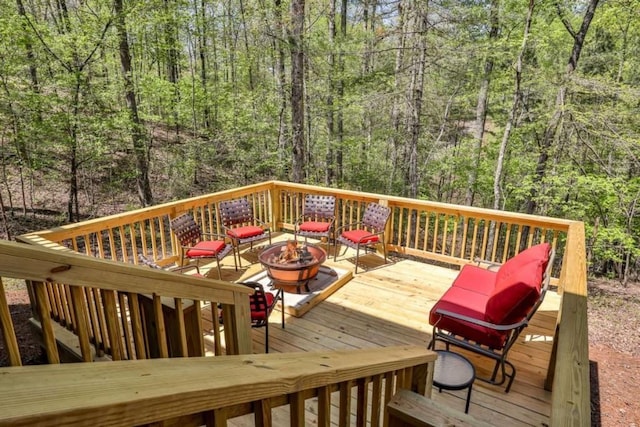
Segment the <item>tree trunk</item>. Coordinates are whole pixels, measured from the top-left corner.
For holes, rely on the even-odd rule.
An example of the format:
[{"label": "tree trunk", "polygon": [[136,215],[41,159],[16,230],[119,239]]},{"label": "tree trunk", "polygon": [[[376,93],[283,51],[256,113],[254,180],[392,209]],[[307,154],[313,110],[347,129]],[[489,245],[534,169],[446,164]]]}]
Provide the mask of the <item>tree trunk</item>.
[{"label": "tree trunk", "polygon": [[428,13],[428,1],[424,6],[424,10],[416,10],[414,30],[416,34],[415,50],[417,55],[413,62],[410,91],[410,110],[411,114],[408,118],[408,132],[410,136],[409,144],[407,148],[408,159],[408,163],[406,185],[409,190],[407,196],[413,198],[417,198],[420,180],[418,168],[418,145],[421,134],[422,122],[422,108],[423,98],[424,76],[426,64],[426,37]]},{"label": "tree trunk", "polygon": [[145,137],[142,124],[138,114],[137,101],[132,75],[131,58],[127,35],[126,25],[122,0],[114,0],[114,8],[116,15],[116,25],[119,42],[119,51],[127,106],[129,113],[131,139],[132,139],[137,168],[136,175],[136,182],[139,200],[143,207],[148,206],[153,204],[153,198],[149,178],[149,168],[147,156],[147,148],[145,142]]},{"label": "tree trunk", "polygon": [[340,76],[338,83],[337,94],[339,105],[337,112],[337,137],[336,160],[336,182],[338,186],[342,186],[344,182],[344,167],[343,162],[344,140],[344,120],[343,116],[344,94],[345,83],[344,78],[345,63],[343,50],[347,35],[347,24],[348,4],[347,0],[342,0],[341,3],[340,44],[340,48],[338,56],[338,72]]},{"label": "tree trunk", "polygon": [[164,40],[166,48],[166,65],[167,81],[172,84],[173,92],[173,99],[171,109],[177,138],[179,139],[180,135],[179,116],[177,107],[180,99],[178,83],[179,77],[179,68],[178,61],[179,59],[177,25],[174,15],[176,8],[176,4],[170,4],[172,0],[164,0],[164,4],[166,17],[166,23],[164,29]]},{"label": "tree trunk", "polygon": [[398,25],[399,33],[399,42],[396,53],[394,73],[394,95],[391,111],[391,117],[392,131],[389,140],[389,145],[391,165],[391,170],[389,174],[389,178],[387,192],[391,194],[393,190],[393,187],[399,167],[400,149],[400,126],[401,120],[400,105],[402,101],[400,98],[400,77],[404,59],[404,53],[406,40],[405,21],[405,8],[401,0],[398,5],[398,11],[399,21]]},{"label": "tree trunk", "polygon": [[[284,38],[285,34],[282,12],[282,4],[281,0],[275,0],[275,9],[277,37],[275,42],[277,51],[276,64],[276,68],[278,87],[278,91],[280,99],[279,124],[278,141],[278,160],[280,165],[285,165],[285,151],[287,143],[289,139],[289,129],[287,125],[287,109],[288,105],[287,100],[285,63],[285,51],[284,44],[281,38]],[[283,167],[284,170],[281,179],[287,179],[286,167]]]},{"label": "tree trunk", "polygon": [[[208,87],[207,60],[207,33],[208,29],[207,22],[206,6],[207,6],[206,0],[201,0],[200,6],[200,10],[196,11],[196,15],[199,19],[198,28],[198,48],[200,63],[200,79],[204,98],[203,117],[204,126],[207,132],[212,132],[212,128],[211,113],[209,103]],[[197,1],[193,3],[197,6]]]},{"label": "tree trunk", "polygon": [[522,68],[522,61],[527,46],[527,42],[532,20],[533,12],[535,4],[534,0],[529,0],[529,3],[521,47],[516,60],[514,82],[514,90],[512,104],[505,127],[499,151],[495,169],[493,191],[494,195],[493,208],[500,209],[501,193],[501,182],[504,159],[510,135],[512,128],[515,124],[515,118],[520,105],[521,92],[520,88]]},{"label": "tree trunk", "polygon": [[591,22],[594,16],[599,0],[590,0],[587,8],[580,29],[576,34],[570,24],[563,15],[560,4],[556,3],[560,17],[567,30],[572,36],[574,43],[564,76],[563,81],[558,89],[555,105],[555,109],[548,122],[543,134],[540,144],[540,151],[533,179],[533,183],[527,199],[525,212],[532,215],[536,210],[537,206],[537,197],[539,189],[545,176],[547,163],[554,140],[555,141],[563,115],[565,103],[568,82],[577,67],[584,42]]},{"label": "tree trunk", "polygon": [[327,143],[325,159],[326,166],[325,181],[325,186],[330,187],[333,183],[335,178],[334,165],[334,156],[333,147],[335,136],[334,109],[334,93],[335,87],[334,79],[336,64],[335,56],[336,38],[336,25],[335,21],[336,5],[336,0],[330,0],[330,7],[328,21],[329,53],[328,57],[329,73],[327,77],[328,93],[326,102],[327,110]]},{"label": "tree trunk", "polygon": [[476,114],[474,136],[474,145],[472,165],[469,171],[468,183],[465,201],[465,205],[472,206],[474,201],[476,183],[478,177],[480,160],[485,130],[485,126],[487,114],[489,88],[493,66],[492,48],[493,42],[498,37],[499,27],[499,0],[494,0],[491,2],[490,15],[489,47],[484,66],[484,70],[483,79],[480,87],[476,109]]},{"label": "tree trunk", "polygon": [[293,0],[291,6],[291,16],[292,30],[290,35],[291,57],[291,100],[292,122],[292,181],[299,183],[303,182],[305,178],[304,173],[304,161],[305,157],[304,148],[304,86],[304,50],[303,41],[305,0]]}]

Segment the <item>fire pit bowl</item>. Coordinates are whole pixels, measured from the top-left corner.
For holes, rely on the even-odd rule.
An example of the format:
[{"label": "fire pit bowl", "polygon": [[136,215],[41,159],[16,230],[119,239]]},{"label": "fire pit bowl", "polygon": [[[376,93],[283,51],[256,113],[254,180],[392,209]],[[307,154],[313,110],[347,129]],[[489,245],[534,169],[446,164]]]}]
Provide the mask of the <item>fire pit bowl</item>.
[{"label": "fire pit bowl", "polygon": [[[258,259],[275,285],[283,285],[304,286],[308,288],[308,281],[316,277],[318,273],[320,266],[326,259],[326,252],[321,248],[312,244],[299,245],[294,241],[278,242],[266,248],[258,255]],[[295,250],[295,252],[289,252],[287,255],[287,250]]]}]

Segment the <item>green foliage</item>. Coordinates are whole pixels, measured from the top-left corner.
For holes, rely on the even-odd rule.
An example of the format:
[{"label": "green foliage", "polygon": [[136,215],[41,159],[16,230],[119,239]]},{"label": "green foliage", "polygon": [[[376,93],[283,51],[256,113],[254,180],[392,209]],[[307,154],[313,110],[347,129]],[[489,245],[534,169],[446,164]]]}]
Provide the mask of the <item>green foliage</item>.
[{"label": "green foliage", "polygon": [[[422,2],[405,3],[401,18],[397,2],[348,3],[346,37],[341,34],[340,2],[335,16],[336,40],[329,39],[329,7],[326,1],[307,0],[305,34],[305,168],[308,182],[324,183],[327,169],[338,171],[338,153],[342,156],[341,187],[405,196],[411,178],[418,183],[419,198],[464,204],[471,169],[478,165],[474,205],[493,206],[494,175],[504,128],[513,102],[514,64],[521,45],[527,3],[518,0],[429,2],[429,14],[421,10]],[[289,25],[289,3],[283,3],[281,24],[272,3],[249,2],[132,0],[125,3],[125,20],[132,63],[132,79],[155,191],[161,201],[275,178],[288,180],[292,168]],[[633,0],[612,0],[599,4],[577,69],[568,82],[564,78],[573,40],[559,16],[555,2],[537,2],[523,62],[520,105],[508,143],[500,183],[502,209],[522,211],[533,194],[539,214],[582,220],[587,224],[593,271],[618,274],[638,259],[640,227],[635,201],[640,193],[640,125],[637,100],[640,96],[640,3]],[[25,167],[34,178],[43,173],[68,186],[72,155],[76,155],[80,192],[98,214],[100,196],[115,204],[131,205],[139,167],[134,156],[131,119],[125,96],[118,39],[111,2],[96,1],[47,3],[37,0],[26,5],[26,16],[20,19],[15,2],[0,0],[0,151],[7,165]],[[543,180],[535,176],[544,132],[556,107],[556,96],[561,85],[567,88],[562,116],[549,151]],[[478,96],[488,60],[491,64],[486,131],[478,157],[473,134]],[[415,178],[409,177],[411,125],[418,97],[421,102]],[[564,19],[577,31],[582,21],[584,1],[560,2]],[[498,4],[498,35],[489,38],[491,6]],[[418,65],[422,64],[424,86],[416,87]],[[419,16],[429,19],[426,32],[419,31]],[[284,87],[279,76],[280,49],[283,53]],[[420,64],[420,45],[425,45],[425,63]]]}]

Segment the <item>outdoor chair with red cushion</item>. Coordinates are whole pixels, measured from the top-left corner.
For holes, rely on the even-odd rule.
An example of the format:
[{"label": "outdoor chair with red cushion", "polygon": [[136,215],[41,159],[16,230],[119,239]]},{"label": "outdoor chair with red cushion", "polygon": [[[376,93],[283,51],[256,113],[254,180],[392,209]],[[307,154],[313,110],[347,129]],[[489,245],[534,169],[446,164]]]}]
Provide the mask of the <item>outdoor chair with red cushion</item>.
[{"label": "outdoor chair with red cushion", "polygon": [[184,214],[175,218],[170,221],[170,227],[180,244],[180,259],[182,264],[186,260],[195,260],[195,266],[199,275],[199,269],[198,262],[203,259],[215,259],[217,264],[218,278],[221,279],[221,273],[220,262],[233,248],[231,244],[227,243],[224,236],[211,233],[203,233],[200,227],[190,214]]},{"label": "outdoor chair with red cushion", "polygon": [[294,225],[294,236],[305,236],[305,243],[308,237],[318,239],[327,238],[327,243],[328,253],[333,237],[333,231],[335,219],[335,196],[329,195],[316,195],[306,194],[302,215],[296,221]]},{"label": "outdoor chair with red cushion", "polygon": [[433,307],[430,312],[429,321],[433,328],[432,339],[428,347],[434,349],[437,341],[443,342],[448,350],[451,344],[495,360],[495,366],[490,378],[478,378],[493,384],[500,385],[509,379],[505,392],[510,390],[516,374],[515,366],[506,359],[509,351],[542,302],[549,285],[554,252],[548,243],[542,243],[531,247],[514,256],[494,271],[470,264],[463,267],[451,286]]},{"label": "outdoor chair with red cushion", "polygon": [[271,232],[269,226],[259,219],[254,217],[252,206],[246,198],[230,200],[220,202],[219,207],[220,219],[224,230],[227,236],[231,239],[234,250],[234,261],[237,256],[236,270],[238,265],[241,267],[240,246],[249,242],[252,249],[254,242],[268,239],[270,245],[271,243]]},{"label": "outdoor chair with red cushion", "polygon": [[275,294],[270,292],[265,291],[263,285],[257,282],[241,282],[240,284],[254,289],[254,294],[250,295],[251,324],[252,328],[256,328],[265,327],[265,353],[269,352],[269,318],[279,299],[282,305],[281,316],[282,328],[285,329],[284,310],[284,301],[282,289],[278,289]]},{"label": "outdoor chair with red cushion", "polygon": [[391,208],[372,202],[367,205],[361,221],[354,223],[344,225],[336,230],[336,246],[334,254],[334,261],[336,261],[338,253],[337,244],[340,243],[356,250],[355,269],[357,275],[359,260],[359,253],[361,248],[366,252],[367,249],[372,249],[380,245],[382,246],[385,264],[387,260],[385,233],[386,225],[391,212]]}]

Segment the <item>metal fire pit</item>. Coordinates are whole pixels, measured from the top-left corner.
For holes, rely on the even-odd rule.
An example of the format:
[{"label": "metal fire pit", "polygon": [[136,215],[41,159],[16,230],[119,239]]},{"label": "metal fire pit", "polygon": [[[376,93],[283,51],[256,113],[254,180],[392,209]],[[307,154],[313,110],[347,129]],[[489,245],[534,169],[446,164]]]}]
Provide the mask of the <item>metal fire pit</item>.
[{"label": "metal fire pit", "polygon": [[309,291],[308,285],[309,281],[317,276],[320,266],[326,259],[326,252],[321,248],[312,244],[301,245],[299,248],[306,248],[309,254],[303,254],[300,260],[286,263],[277,262],[278,258],[286,246],[288,242],[278,242],[268,247],[261,252],[257,258],[266,271],[268,276],[272,281],[274,286],[279,287],[291,286],[296,288],[296,292],[300,293],[300,288],[304,287],[307,292]]}]

